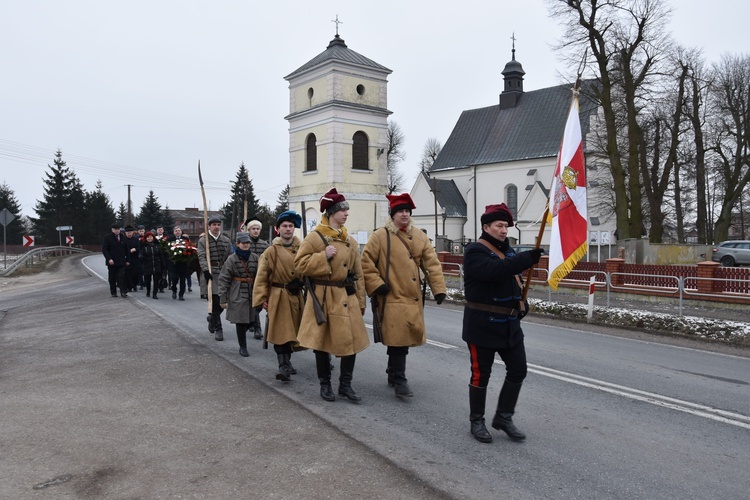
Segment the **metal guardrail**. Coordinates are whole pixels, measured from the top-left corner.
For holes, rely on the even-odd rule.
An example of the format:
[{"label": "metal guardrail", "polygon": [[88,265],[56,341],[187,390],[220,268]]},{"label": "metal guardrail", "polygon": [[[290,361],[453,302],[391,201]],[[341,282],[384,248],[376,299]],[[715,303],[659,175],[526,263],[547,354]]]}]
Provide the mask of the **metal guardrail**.
[{"label": "metal guardrail", "polygon": [[[602,271],[580,270],[573,270],[566,278],[560,281],[560,287],[589,288],[591,277],[597,277],[594,286],[597,290],[606,291],[607,308],[611,303],[610,296],[613,292],[626,294],[634,292],[647,293],[651,292],[655,295],[674,296],[678,301],[678,313],[681,317],[683,313],[683,300],[688,299],[698,300],[715,299],[750,299],[750,293],[732,292],[721,290],[710,293],[699,292],[698,282],[737,283],[743,285],[736,288],[745,289],[750,288],[750,280],[736,279],[689,277],[675,276],[658,274],[608,273]],[[534,284],[546,285],[549,273],[547,269],[535,269],[532,278]],[[656,278],[669,284],[666,286],[652,286],[632,282],[643,281],[633,278]],[[443,266],[457,266],[460,273],[460,290],[463,291],[463,267],[459,264],[442,262]],[[548,300],[552,301],[552,289],[548,287]],[[576,274],[584,275],[586,279],[575,279]],[[617,284],[613,283],[613,277],[621,278],[614,280]],[[670,286],[673,281],[675,286]]]},{"label": "metal guardrail", "polygon": [[75,247],[59,246],[43,247],[35,248],[17,257],[15,262],[0,272],[0,276],[6,277],[11,275],[22,266],[28,267],[54,256],[70,255],[75,253],[86,254],[92,253],[91,251]]}]

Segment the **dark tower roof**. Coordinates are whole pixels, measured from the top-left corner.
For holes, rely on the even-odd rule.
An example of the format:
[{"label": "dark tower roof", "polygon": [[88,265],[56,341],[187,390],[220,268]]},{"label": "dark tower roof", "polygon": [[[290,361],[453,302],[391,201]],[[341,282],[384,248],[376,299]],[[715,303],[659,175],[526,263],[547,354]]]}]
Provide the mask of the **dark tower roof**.
[{"label": "dark tower roof", "polygon": [[521,94],[523,94],[523,78],[525,73],[520,62],[516,61],[515,56],[515,46],[513,43],[512,58],[506,65],[502,73],[504,81],[504,89],[500,96],[500,106],[504,108],[510,107],[514,107],[517,103]]},{"label": "dark tower roof", "polygon": [[314,68],[332,61],[338,61],[362,67],[374,69],[378,70],[382,72],[391,73],[391,70],[360,54],[348,48],[344,41],[337,33],[325,50],[290,74],[284,78],[288,80],[298,75]]}]

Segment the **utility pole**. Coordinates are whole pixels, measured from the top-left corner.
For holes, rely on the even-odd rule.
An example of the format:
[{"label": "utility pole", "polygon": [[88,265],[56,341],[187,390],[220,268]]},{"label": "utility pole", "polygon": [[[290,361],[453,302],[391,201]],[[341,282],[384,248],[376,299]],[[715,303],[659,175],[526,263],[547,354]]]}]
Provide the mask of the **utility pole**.
[{"label": "utility pole", "polygon": [[133,221],[132,220],[132,216],[131,195],[131,189],[132,185],[128,184],[126,185],[128,189],[127,208],[127,218],[126,225],[132,225]]}]

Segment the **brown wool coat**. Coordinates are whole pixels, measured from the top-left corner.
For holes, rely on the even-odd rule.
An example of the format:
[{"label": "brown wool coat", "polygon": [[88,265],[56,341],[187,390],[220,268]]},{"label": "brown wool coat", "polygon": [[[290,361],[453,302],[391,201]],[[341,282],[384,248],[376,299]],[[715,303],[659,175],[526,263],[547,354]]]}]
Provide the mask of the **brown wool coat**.
[{"label": "brown wool coat", "polygon": [[267,341],[273,344],[280,345],[290,342],[297,342],[297,335],[302,317],[304,299],[301,289],[297,294],[293,295],[283,288],[271,286],[271,283],[287,284],[298,276],[294,268],[294,259],[298,252],[301,241],[295,236],[290,247],[283,246],[281,238],[277,237],[273,241],[271,246],[260,256],[256,278],[253,289],[253,307],[261,307],[264,302],[268,302],[267,316],[268,320]]},{"label": "brown wool coat", "polygon": [[312,231],[303,241],[294,262],[296,273],[316,279],[330,281],[342,281],[346,279],[348,270],[352,270],[358,279],[355,283],[356,293],[348,296],[344,287],[316,285],[314,293],[320,302],[327,318],[326,322],[320,325],[316,323],[312,298],[308,295],[298,335],[298,342],[304,347],[323,351],[338,356],[347,356],[360,352],[370,345],[361,310],[365,309],[366,301],[358,243],[350,236],[346,242],[338,240],[329,240],[332,245],[336,247],[337,253],[330,261],[326,258],[325,245],[319,233]]},{"label": "brown wool coat", "polygon": [[235,324],[240,323],[249,324],[256,317],[251,312],[251,302],[254,284],[235,280],[235,277],[241,278],[254,277],[257,270],[257,257],[254,253],[250,255],[246,263],[247,269],[246,271],[238,254],[233,253],[225,261],[217,280],[218,293],[221,305],[227,303],[226,319]]},{"label": "brown wool coat", "polygon": [[[369,239],[362,254],[362,265],[367,295],[372,295],[385,281],[387,253],[387,239],[390,234],[390,267],[388,277],[390,292],[386,297],[382,325],[383,344],[387,346],[419,346],[426,342],[422,296],[420,270],[426,271],[426,278],[434,295],[447,293],[441,266],[436,253],[428,238],[421,230],[410,223],[404,232],[400,232],[390,218],[383,228],[376,230]],[[408,244],[410,250],[402,243],[399,238]],[[382,302],[382,296],[377,299]]]}]

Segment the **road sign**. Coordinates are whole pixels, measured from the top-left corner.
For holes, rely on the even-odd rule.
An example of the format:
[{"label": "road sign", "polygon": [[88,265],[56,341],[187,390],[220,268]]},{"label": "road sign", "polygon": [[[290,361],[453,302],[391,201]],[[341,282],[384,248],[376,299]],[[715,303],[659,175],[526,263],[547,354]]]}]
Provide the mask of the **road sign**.
[{"label": "road sign", "polygon": [[71,226],[57,226],[55,229],[55,230],[60,231],[69,231],[73,229],[73,227]]},{"label": "road sign", "polygon": [[0,213],[0,224],[6,226],[12,222],[15,218],[15,216],[6,208],[4,208]]},{"label": "road sign", "polygon": [[74,237],[72,236],[66,236],[66,245],[72,245],[74,242]]},{"label": "road sign", "polygon": [[35,237],[33,236],[27,235],[23,235],[23,246],[26,247],[33,247],[35,242]]}]

